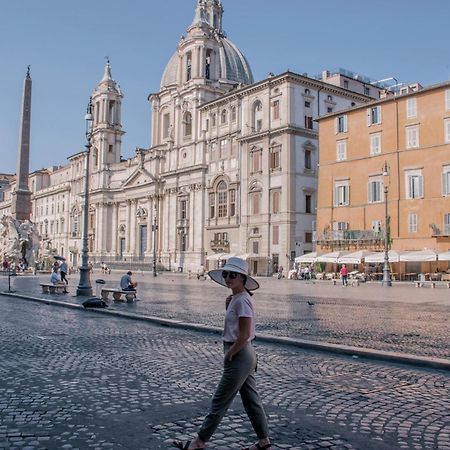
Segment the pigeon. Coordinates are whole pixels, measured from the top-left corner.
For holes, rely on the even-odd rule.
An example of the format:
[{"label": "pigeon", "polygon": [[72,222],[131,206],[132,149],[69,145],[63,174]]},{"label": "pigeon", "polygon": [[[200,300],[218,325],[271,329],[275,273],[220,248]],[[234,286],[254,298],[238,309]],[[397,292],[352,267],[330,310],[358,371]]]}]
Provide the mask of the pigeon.
[{"label": "pigeon", "polygon": [[311,301],[308,300],[307,302],[309,306],[311,306],[315,305],[315,303]]}]

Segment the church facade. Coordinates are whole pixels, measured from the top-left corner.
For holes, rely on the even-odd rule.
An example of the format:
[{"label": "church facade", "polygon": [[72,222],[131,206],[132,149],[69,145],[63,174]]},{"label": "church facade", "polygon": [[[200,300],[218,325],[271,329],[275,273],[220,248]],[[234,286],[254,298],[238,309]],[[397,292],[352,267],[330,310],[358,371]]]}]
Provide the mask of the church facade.
[{"label": "church facade", "polygon": [[[121,105],[124,95],[112,77],[110,63],[106,64],[104,76],[92,94],[93,126],[91,134],[90,169],[89,242],[90,258],[97,262],[151,264],[155,253],[159,267],[169,270],[197,271],[202,266],[209,269],[220,265],[232,254],[248,259],[252,274],[269,275],[280,265],[287,267],[294,257],[313,250],[312,240],[315,223],[319,153],[317,117],[370,101],[367,95],[303,75],[287,72],[255,82],[247,58],[227,37],[222,28],[223,6],[219,0],[198,0],[193,21],[180,41],[163,74],[159,91],[148,96],[152,113],[150,149],[138,148],[132,158],[124,161],[121,156]],[[69,165],[41,170],[30,174],[30,189],[32,193],[32,221],[37,224],[40,235],[75,266],[80,263],[85,151],[69,157]],[[0,214],[10,213],[11,202],[7,194],[0,206]]]}]

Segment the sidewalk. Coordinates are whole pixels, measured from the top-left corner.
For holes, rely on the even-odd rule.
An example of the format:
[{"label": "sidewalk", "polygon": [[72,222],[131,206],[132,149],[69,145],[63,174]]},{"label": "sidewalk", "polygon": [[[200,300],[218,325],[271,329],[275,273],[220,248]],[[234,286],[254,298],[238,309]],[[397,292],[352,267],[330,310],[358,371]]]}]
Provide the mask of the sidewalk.
[{"label": "sidewalk", "polygon": [[[259,279],[262,288],[254,296],[258,319],[257,336],[282,340],[289,338],[300,342],[303,346],[360,355],[398,360],[406,355],[411,355],[411,362],[432,364],[440,359],[440,368],[450,364],[450,335],[447,330],[450,319],[450,292],[446,289],[415,288],[411,285],[394,285],[391,289],[375,284],[368,284],[353,288],[344,288],[325,282],[309,283],[301,281],[268,279]],[[135,279],[140,282],[138,292],[140,301],[133,305],[112,303],[108,310],[132,314],[142,317],[156,317],[168,320],[181,326],[188,324],[203,329],[221,329],[223,318],[223,299],[227,295],[227,290],[209,281],[188,280],[186,275],[165,273],[155,278],[150,274],[135,274]],[[18,293],[80,304],[81,299],[71,296],[46,296],[39,293],[39,279],[30,277],[18,278],[15,283]],[[92,281],[100,277],[106,279],[107,285],[115,287],[121,274],[103,275],[97,272],[92,276]],[[77,278],[72,275],[71,284],[77,282]],[[74,293],[76,286],[72,285],[70,289]]]}]

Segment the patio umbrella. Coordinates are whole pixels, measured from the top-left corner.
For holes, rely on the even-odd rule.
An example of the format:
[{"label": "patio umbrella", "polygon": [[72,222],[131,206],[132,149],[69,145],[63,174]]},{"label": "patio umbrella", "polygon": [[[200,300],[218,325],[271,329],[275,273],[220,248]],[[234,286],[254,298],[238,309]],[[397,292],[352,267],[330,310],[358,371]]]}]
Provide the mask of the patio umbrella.
[{"label": "patio umbrella", "polygon": [[[365,258],[365,262],[368,263],[380,263],[384,262],[384,258],[385,254],[384,252],[377,252],[370,255],[369,255]],[[391,263],[399,262],[400,260],[400,256],[405,252],[401,251],[391,250],[388,253],[388,261]]]},{"label": "patio umbrella", "polygon": [[338,263],[345,264],[359,264],[363,262],[366,258],[367,257],[374,254],[372,251],[360,250],[343,256],[338,258]]},{"label": "patio umbrella", "polygon": [[295,263],[314,263],[317,259],[318,255],[319,256],[317,252],[314,252],[306,254],[296,257],[295,259]]},{"label": "patio umbrella", "polygon": [[340,258],[350,253],[347,251],[335,251],[330,253],[329,253],[318,256],[316,259],[317,262],[332,263],[338,263],[339,258]]},{"label": "patio umbrella", "polygon": [[55,255],[54,258],[55,260],[60,261],[66,261],[66,258],[61,256]]},{"label": "patio umbrella", "polygon": [[441,261],[450,261],[450,251],[446,251],[448,252],[439,253],[438,256],[438,260]]},{"label": "patio umbrella", "polygon": [[435,251],[431,250],[424,250],[420,251],[406,251],[400,255],[400,261],[409,262],[432,262],[437,260],[437,255]]}]

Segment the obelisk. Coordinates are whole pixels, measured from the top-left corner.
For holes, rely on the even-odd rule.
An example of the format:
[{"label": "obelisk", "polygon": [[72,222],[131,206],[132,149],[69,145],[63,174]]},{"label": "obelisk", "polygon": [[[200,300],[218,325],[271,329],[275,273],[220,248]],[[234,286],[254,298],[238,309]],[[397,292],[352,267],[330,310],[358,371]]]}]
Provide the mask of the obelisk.
[{"label": "obelisk", "polygon": [[30,220],[31,212],[31,194],[28,183],[29,177],[30,141],[31,107],[32,81],[30,75],[30,66],[28,66],[26,77],[24,81],[20,130],[19,134],[18,155],[16,178],[16,188],[12,195],[11,213],[13,218],[19,220]]}]

